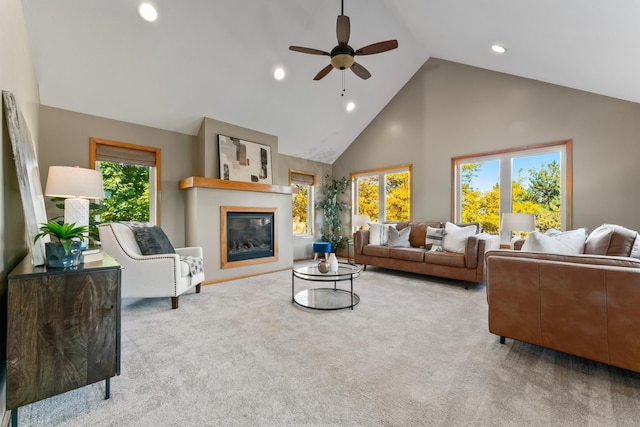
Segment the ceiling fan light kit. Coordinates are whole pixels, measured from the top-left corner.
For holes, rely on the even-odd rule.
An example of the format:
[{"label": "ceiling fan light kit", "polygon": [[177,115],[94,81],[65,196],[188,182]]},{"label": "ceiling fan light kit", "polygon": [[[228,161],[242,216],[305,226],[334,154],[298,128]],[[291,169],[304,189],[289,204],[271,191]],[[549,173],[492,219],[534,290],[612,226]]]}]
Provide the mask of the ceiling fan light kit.
[{"label": "ceiling fan light kit", "polygon": [[365,80],[372,76],[367,69],[355,61],[355,56],[362,55],[368,55],[380,53],[397,48],[398,44],[397,40],[391,40],[375,43],[356,50],[348,45],[350,34],[350,20],[348,16],[344,15],[344,0],[342,0],[342,7],[341,14],[337,18],[336,30],[338,45],[333,48],[330,53],[322,50],[297,46],[289,46],[290,50],[302,53],[330,56],[330,64],[322,69],[314,78],[314,80],[320,80],[325,76],[334,68],[340,70],[350,69],[359,77]]}]

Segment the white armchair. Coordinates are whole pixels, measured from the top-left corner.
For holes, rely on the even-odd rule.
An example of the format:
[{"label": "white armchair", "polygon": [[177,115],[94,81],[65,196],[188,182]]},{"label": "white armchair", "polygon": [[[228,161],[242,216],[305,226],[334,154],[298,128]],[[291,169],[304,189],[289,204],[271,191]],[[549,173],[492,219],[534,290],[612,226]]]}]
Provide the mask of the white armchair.
[{"label": "white armchair", "polygon": [[204,282],[204,271],[192,274],[189,264],[185,261],[181,261],[180,257],[193,256],[202,259],[203,252],[201,247],[175,248],[175,254],[143,255],[136,240],[133,230],[124,223],[116,223],[99,224],[99,231],[100,239],[103,250],[116,259],[122,265],[122,282],[121,297],[129,298],[171,297],[173,310],[178,308],[178,299],[181,294],[194,287],[196,293],[200,293],[202,280]]}]

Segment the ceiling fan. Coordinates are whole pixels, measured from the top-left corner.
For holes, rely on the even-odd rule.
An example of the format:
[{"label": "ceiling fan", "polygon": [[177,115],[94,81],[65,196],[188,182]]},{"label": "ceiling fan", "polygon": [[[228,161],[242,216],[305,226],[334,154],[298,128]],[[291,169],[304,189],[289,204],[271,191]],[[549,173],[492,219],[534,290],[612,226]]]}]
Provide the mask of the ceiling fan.
[{"label": "ceiling fan", "polygon": [[314,80],[319,80],[326,76],[333,68],[341,70],[350,69],[359,77],[363,79],[367,79],[372,76],[367,69],[355,61],[355,56],[377,54],[397,48],[398,44],[397,40],[389,40],[368,45],[359,49],[355,50],[348,44],[350,36],[350,20],[348,16],[344,15],[344,0],[341,1],[342,6],[341,13],[337,18],[337,24],[336,29],[338,45],[333,48],[330,53],[322,50],[296,46],[290,46],[289,49],[293,51],[310,54],[331,56],[330,64],[323,68],[314,78]]}]

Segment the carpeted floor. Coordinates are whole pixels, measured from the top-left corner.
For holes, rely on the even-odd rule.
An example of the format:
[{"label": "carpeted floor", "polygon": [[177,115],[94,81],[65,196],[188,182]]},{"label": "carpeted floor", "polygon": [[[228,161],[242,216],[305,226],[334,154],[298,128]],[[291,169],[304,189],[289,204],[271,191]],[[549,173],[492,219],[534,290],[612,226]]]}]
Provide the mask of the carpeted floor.
[{"label": "carpeted floor", "polygon": [[[326,312],[306,310],[291,303],[291,272],[287,271],[203,287],[202,293],[181,296],[179,310],[171,310],[169,299],[124,300],[122,315],[122,374],[111,380],[111,398],[104,401],[104,381],[20,408],[19,426],[206,426],[279,425],[336,426],[502,426],[544,425],[571,426],[637,425],[640,419],[640,375],[542,348],[510,340],[503,346],[488,332],[485,286],[481,285],[465,290],[461,283],[370,268],[354,284],[362,302],[352,310]],[[296,280],[297,289],[310,284]]]}]

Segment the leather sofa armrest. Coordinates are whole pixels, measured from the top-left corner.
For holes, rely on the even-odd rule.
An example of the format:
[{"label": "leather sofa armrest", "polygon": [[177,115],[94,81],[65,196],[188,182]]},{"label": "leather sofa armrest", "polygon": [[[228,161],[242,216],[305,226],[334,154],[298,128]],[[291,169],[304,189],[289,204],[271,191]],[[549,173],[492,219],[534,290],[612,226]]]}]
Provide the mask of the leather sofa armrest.
[{"label": "leather sofa armrest", "polygon": [[364,246],[366,246],[369,242],[369,230],[359,230],[355,232],[354,241],[354,252],[357,254],[362,254]]},{"label": "leather sofa armrest", "polygon": [[492,249],[498,249],[500,245],[499,236],[494,236],[487,233],[480,233],[469,237],[465,250],[465,266],[468,268],[477,268],[480,263],[484,263],[485,252]]}]

